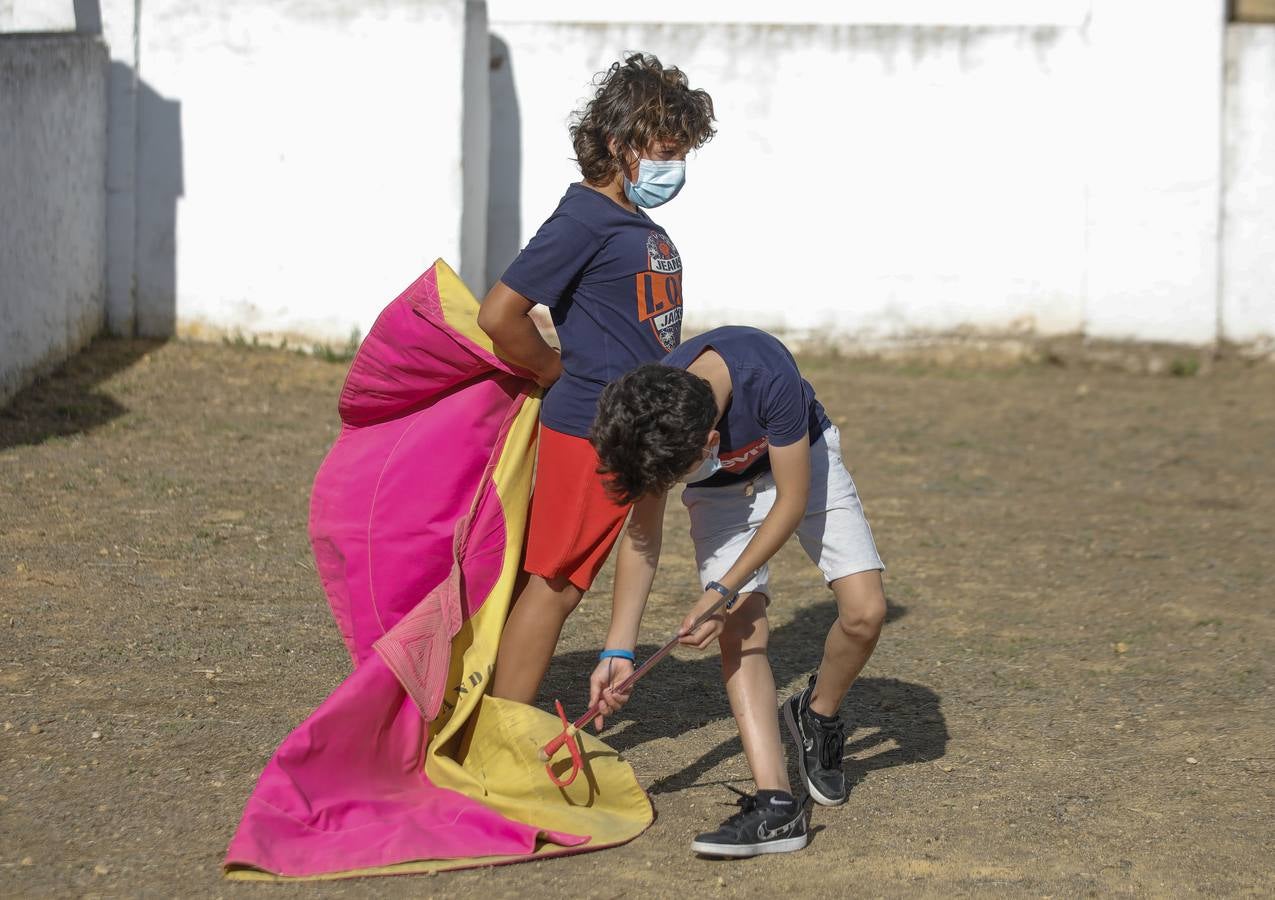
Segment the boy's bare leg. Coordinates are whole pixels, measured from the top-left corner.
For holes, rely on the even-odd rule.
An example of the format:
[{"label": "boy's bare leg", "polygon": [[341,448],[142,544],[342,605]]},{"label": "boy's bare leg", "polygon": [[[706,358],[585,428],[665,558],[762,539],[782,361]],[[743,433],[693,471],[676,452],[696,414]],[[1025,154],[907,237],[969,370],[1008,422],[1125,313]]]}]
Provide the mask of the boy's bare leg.
[{"label": "boy's bare leg", "polygon": [[835,594],[838,608],[838,617],[827,635],[823,657],[809,707],[818,714],[831,717],[836,715],[844,697],[870,657],[877,643],[886,614],[886,605],[880,570],[871,570],[843,577],[832,582],[830,586]]},{"label": "boy's bare leg", "polygon": [[565,578],[548,581],[540,575],[524,574],[525,581],[518,592],[501,637],[491,691],[494,696],[524,703],[533,702],[550,663],[566,619],[579,603],[584,592]]},{"label": "boy's bare leg", "polygon": [[765,611],[766,594],[750,593],[741,599],[739,608],[726,616],[724,629],[719,638],[723,676],[731,708],[737,723],[744,751],[758,789],[791,792],[776,716],[777,692],[767,656],[768,624]]}]

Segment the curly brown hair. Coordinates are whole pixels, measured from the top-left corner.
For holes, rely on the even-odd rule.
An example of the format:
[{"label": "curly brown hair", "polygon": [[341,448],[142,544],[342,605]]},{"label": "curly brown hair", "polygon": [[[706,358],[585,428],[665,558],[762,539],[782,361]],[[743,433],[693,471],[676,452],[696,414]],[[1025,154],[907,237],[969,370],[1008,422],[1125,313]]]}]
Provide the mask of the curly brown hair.
[{"label": "curly brown hair", "polygon": [[595,77],[596,94],[575,116],[570,132],[578,164],[586,181],[597,186],[610,181],[619,169],[620,158],[607,145],[613,139],[618,149],[645,150],[658,140],[670,140],[689,151],[707,143],[715,135],[713,102],[707,91],[690,89],[685,73],[675,67],[664,67],[656,56],[643,53],[633,53]]},{"label": "curly brown hair", "polygon": [[685,370],[656,363],[640,366],[608,384],[601,394],[589,437],[600,463],[598,470],[612,499],[621,504],[633,503],[647,494],[664,492],[703,458],[704,445],[719,416],[710,383]]}]

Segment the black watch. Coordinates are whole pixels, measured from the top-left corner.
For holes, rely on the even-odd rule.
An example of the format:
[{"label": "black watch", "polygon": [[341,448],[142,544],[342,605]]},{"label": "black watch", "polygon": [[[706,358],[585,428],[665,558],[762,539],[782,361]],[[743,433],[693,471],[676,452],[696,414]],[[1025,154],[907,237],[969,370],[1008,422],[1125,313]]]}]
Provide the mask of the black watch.
[{"label": "black watch", "polygon": [[731,590],[717,581],[711,581],[705,586],[705,590],[714,590],[723,596],[727,601],[725,607],[728,611],[731,609],[738,598],[740,592]]}]

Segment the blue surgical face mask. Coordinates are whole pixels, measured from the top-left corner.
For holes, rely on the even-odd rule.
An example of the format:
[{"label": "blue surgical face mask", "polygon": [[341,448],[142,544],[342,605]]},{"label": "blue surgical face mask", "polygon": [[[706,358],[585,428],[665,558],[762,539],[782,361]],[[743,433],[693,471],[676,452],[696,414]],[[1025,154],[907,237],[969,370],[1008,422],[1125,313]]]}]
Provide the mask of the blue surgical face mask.
[{"label": "blue surgical face mask", "polygon": [[639,161],[636,181],[630,181],[625,175],[623,184],[626,197],[637,206],[645,208],[652,208],[660,206],[672,199],[679,193],[685,182],[685,160],[656,161],[643,158]]},{"label": "blue surgical face mask", "polygon": [[719,457],[720,444],[717,444],[710,448],[708,454],[695,469],[682,476],[679,480],[685,483],[689,484],[704,480],[718,472],[721,468],[721,463]]}]

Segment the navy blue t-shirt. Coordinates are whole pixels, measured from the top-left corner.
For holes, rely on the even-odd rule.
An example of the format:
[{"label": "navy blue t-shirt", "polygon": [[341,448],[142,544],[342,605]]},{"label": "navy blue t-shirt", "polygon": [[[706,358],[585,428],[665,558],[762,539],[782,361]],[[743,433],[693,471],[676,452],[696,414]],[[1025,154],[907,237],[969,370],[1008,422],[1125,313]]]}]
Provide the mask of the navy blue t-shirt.
[{"label": "navy blue t-shirt", "polygon": [[606,384],[640,365],[657,361],[680,344],[682,313],[682,268],[679,253],[664,231],[641,210],[632,213],[600,193],[578,183],[570,186],[556,209],[501,277],[504,284],[531,300],[549,307],[562,345],[562,376],[548,391],[541,410],[542,423],[559,432],[586,438],[596,411],[597,399]]},{"label": "navy blue t-shirt", "polygon": [[711,330],[688,340],[662,360],[665,365],[686,369],[707,349],[711,348],[721,356],[729,370],[732,387],[731,399],[717,426],[721,439],[719,451],[721,470],[710,478],[697,482],[694,486],[717,486],[750,479],[770,469],[769,446],[786,446],[804,438],[813,444],[831,423],[810,384],[803,379],[794,358],[781,341],[766,332],[746,326],[727,326]]}]

